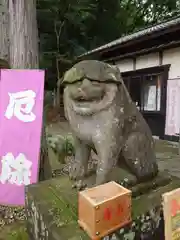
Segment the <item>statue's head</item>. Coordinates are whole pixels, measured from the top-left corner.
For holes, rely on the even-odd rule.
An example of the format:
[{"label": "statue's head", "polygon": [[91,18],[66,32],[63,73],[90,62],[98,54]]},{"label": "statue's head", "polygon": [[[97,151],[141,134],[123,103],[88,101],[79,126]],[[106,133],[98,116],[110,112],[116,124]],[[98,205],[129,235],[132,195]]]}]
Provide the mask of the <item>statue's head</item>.
[{"label": "statue's head", "polygon": [[65,88],[64,94],[68,96],[69,101],[71,101],[74,111],[82,115],[90,115],[94,113],[98,112],[106,107],[112,101],[114,96],[115,96],[118,89],[118,85],[122,83],[122,79],[118,68],[114,66],[99,61],[93,60],[86,60],[88,61],[83,61],[76,64],[69,70],[65,73],[63,81]]}]

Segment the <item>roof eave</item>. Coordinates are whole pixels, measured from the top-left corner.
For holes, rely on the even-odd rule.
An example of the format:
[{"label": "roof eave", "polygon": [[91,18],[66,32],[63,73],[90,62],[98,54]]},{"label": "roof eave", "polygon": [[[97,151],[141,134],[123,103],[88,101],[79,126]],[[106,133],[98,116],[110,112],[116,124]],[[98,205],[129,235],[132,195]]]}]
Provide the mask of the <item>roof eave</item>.
[{"label": "roof eave", "polygon": [[[164,28],[160,27],[162,28],[158,29],[158,25],[157,24],[157,29],[153,31],[147,30],[146,34],[138,35],[129,39],[129,40],[122,42],[119,43],[117,40],[117,43],[113,44],[112,43],[116,41],[116,40],[105,45],[103,45],[107,47],[104,47],[102,46],[91,51],[89,51],[77,57],[77,61],[88,58],[94,56],[99,56],[99,55],[108,51],[114,50],[120,47],[126,46],[128,45],[132,45],[145,40],[150,37],[151,38],[157,37],[162,35],[178,30],[176,29],[180,29],[180,18],[178,18],[176,23],[174,25],[170,25]],[[143,32],[143,30],[142,30],[138,32]]]}]

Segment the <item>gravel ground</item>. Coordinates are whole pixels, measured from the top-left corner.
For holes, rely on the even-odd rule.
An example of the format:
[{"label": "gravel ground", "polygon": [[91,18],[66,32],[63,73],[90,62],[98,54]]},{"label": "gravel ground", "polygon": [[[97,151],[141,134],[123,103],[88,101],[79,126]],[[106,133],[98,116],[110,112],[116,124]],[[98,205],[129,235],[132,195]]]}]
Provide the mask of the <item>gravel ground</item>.
[{"label": "gravel ground", "polygon": [[8,225],[18,221],[25,221],[25,209],[21,207],[9,207],[0,205],[0,229],[6,225]]}]

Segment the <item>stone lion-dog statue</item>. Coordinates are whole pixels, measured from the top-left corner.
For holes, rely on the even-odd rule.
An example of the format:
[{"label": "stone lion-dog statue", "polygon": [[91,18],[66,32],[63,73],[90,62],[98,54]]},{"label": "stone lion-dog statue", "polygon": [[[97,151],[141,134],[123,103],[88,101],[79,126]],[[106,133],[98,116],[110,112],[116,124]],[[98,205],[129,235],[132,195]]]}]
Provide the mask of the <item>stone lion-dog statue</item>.
[{"label": "stone lion-dog statue", "polygon": [[63,78],[64,90],[64,104],[65,116],[69,123],[75,138],[75,159],[69,174],[71,179],[75,181],[76,187],[83,188],[84,180],[88,170],[88,162],[92,148],[98,155],[98,162],[96,172],[96,185],[102,184],[110,180],[109,176],[112,170],[119,163],[123,161],[131,173],[135,175],[138,181],[142,182],[157,175],[158,171],[158,167],[155,156],[154,143],[150,129],[143,117],[132,100],[123,81],[119,68],[113,65],[94,60],[85,60],[76,64],[69,70],[65,74]]}]

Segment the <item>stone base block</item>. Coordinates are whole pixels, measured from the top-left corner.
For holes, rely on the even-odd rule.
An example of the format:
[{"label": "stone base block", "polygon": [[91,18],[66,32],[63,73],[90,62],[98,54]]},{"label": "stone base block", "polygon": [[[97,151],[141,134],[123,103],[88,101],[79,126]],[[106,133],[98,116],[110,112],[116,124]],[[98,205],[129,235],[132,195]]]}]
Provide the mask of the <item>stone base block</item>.
[{"label": "stone base block", "polygon": [[[36,184],[27,187],[26,192],[26,202],[27,224],[27,228],[30,240],[85,240],[89,238],[83,230],[81,230],[77,222],[78,218],[77,211],[77,191],[71,188],[72,184],[67,176],[61,176],[58,178],[49,180]],[[150,187],[147,192],[141,189],[145,189],[145,185],[141,184],[139,186],[132,186],[132,188],[134,195],[132,202],[132,218],[133,220],[130,225],[120,229],[109,236],[104,237],[103,240],[160,240],[164,240],[164,225],[162,209],[161,205],[162,201],[161,197],[163,193],[167,192],[180,187],[180,181],[177,177],[170,180],[160,186],[156,184],[156,188],[150,190]]]}]

